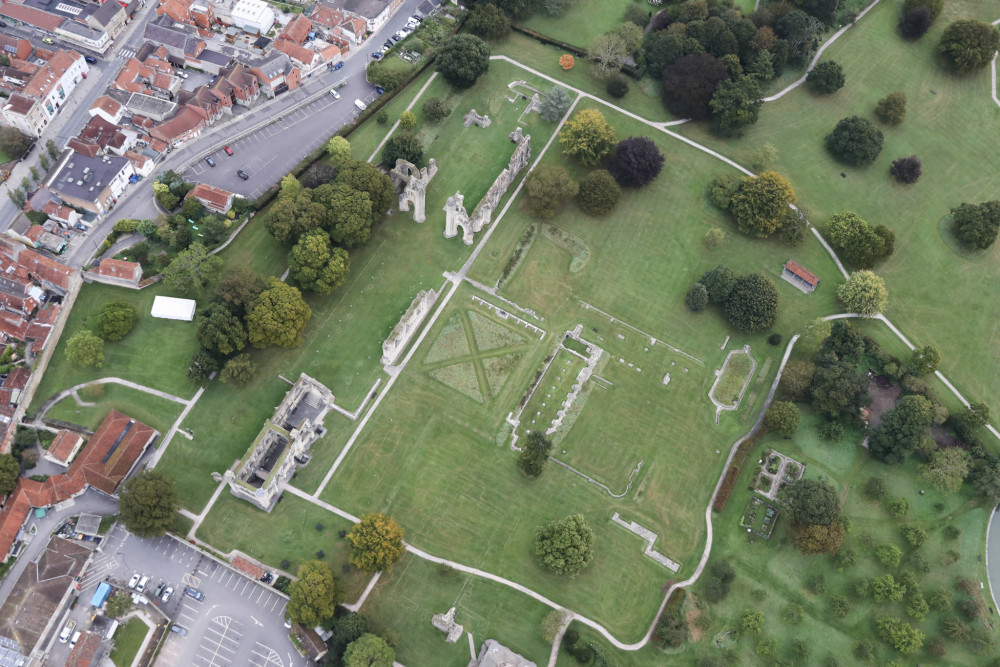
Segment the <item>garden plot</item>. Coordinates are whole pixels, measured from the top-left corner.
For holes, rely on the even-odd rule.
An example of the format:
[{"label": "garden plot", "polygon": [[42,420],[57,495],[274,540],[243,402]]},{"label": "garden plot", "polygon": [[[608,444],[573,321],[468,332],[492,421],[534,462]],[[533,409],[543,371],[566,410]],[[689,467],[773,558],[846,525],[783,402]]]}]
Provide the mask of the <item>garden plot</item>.
[{"label": "garden plot", "polygon": [[749,499],[740,524],[749,533],[755,534],[766,539],[770,539],[779,513],[778,509],[755,496]]},{"label": "garden plot", "polygon": [[805,471],[805,465],[785,455],[775,451],[771,451],[763,456],[759,462],[759,474],[756,479],[754,490],[767,498],[772,500],[776,499],[779,491],[784,486],[794,483],[802,477]]},{"label": "garden plot", "polygon": [[757,364],[751,355],[749,346],[745,346],[742,350],[734,350],[730,351],[721,370],[717,372],[717,378],[710,391],[709,395],[716,407],[716,423],[722,411],[737,409],[755,371]]}]

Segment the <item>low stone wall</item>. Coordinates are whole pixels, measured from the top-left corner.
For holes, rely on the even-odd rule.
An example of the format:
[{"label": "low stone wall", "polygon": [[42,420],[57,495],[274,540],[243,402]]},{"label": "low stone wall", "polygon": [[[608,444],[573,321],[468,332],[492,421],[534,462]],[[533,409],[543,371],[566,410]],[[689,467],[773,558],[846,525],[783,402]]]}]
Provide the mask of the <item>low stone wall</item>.
[{"label": "low stone wall", "polygon": [[423,290],[417,294],[410,306],[390,335],[383,344],[383,355],[381,359],[383,366],[393,365],[406,348],[415,333],[419,330],[420,324],[429,312],[439,294],[433,290]]}]

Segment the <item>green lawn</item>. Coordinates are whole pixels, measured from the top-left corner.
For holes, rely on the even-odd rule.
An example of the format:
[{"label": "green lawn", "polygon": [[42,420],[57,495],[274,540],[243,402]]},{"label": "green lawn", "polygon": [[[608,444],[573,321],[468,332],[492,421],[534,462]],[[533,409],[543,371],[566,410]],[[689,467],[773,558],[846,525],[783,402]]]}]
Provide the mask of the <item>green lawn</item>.
[{"label": "green lawn", "polygon": [[[954,604],[961,596],[953,590],[956,577],[963,576],[985,581],[985,567],[977,555],[981,552],[989,512],[968,490],[954,495],[941,494],[919,481],[916,462],[893,468],[872,460],[859,445],[860,433],[850,432],[840,443],[828,444],[818,438],[819,419],[806,412],[800,432],[791,441],[769,436],[752,452],[724,512],[715,516],[715,539],[711,562],[727,559],[738,573],[728,599],[713,605],[702,602],[714,624],[698,642],[688,644],[685,653],[688,657],[721,655],[709,638],[738,627],[739,616],[746,607],[765,612],[764,635],[777,641],[776,655],[790,659],[790,642],[806,638],[811,650],[810,659],[819,661],[829,654],[849,663],[856,641],[871,640],[877,648],[878,665],[902,656],[876,636],[873,620],[876,615],[886,613],[912,622],[929,638],[940,636],[939,622],[952,613],[931,612],[924,622],[911,621],[905,611],[906,602],[877,604],[869,597],[859,597],[854,591],[854,583],[887,573],[914,572],[923,596],[941,585],[950,592]],[[738,523],[751,493],[746,490],[757,471],[756,458],[769,446],[806,464],[806,477],[830,479],[839,491],[850,529],[841,549],[856,552],[857,564],[839,570],[829,556],[802,556],[789,543],[789,518],[780,515],[771,540],[749,539]],[[895,570],[886,569],[875,558],[867,540],[879,544],[890,542],[904,550],[903,564]],[[948,640],[946,664],[982,664],[983,657],[972,653],[966,645]],[[870,476],[884,476],[889,492],[882,504],[867,501],[860,490]],[[906,523],[926,529],[930,538],[919,550],[909,546],[898,530]],[[749,664],[755,657],[753,636],[740,636],[734,647],[740,664]],[[830,596],[846,595],[853,609],[845,618],[838,618],[829,611]],[[890,518],[884,503],[900,497],[907,499],[911,509],[903,519]],[[782,622],[782,611],[789,605],[802,605],[806,619],[798,626]],[[828,590],[819,596],[804,589],[806,576],[824,574]],[[949,524],[961,529],[959,540],[948,540],[941,531]],[[955,550],[961,555],[957,564],[941,566],[948,550]],[[913,656],[921,663],[936,661],[924,651]],[[697,598],[702,597],[705,577],[692,589]],[[915,554],[927,564],[927,572],[920,571]],[[689,599],[686,609],[694,609]]]},{"label": "green lawn", "polygon": [[634,0],[577,0],[571,4],[558,16],[550,16],[540,9],[522,23],[525,27],[553,38],[586,49],[596,36],[614,29],[623,22],[626,8],[631,5],[637,5],[645,11],[657,11],[645,3]]},{"label": "green lawn", "polygon": [[[97,404],[93,406],[79,406],[72,397],[68,397],[56,404],[47,412],[47,417],[76,423],[94,431],[112,409],[118,410],[158,430],[164,435],[183,408],[182,404],[117,384],[107,383],[102,385],[91,385],[82,389],[78,393],[84,402]],[[194,388],[189,388],[186,393],[188,397],[194,393]]]},{"label": "green lawn", "polygon": [[397,661],[406,665],[437,665],[441,667],[465,667],[469,661],[468,636],[461,636],[456,644],[447,644],[442,633],[431,626],[430,620],[433,615],[447,612],[453,605],[456,609],[455,621],[463,626],[466,634],[472,633],[477,650],[486,639],[492,638],[539,665],[545,664],[551,647],[541,639],[541,621],[550,610],[547,606],[526,598],[508,587],[441,567],[407,554],[389,573],[384,574],[360,611],[369,616],[375,630],[380,633],[390,630],[398,636]]},{"label": "green lawn", "polygon": [[[219,498],[197,532],[197,537],[210,543],[214,548],[223,552],[238,549],[265,563],[294,573],[303,561],[318,559],[317,553],[323,551],[322,560],[330,566],[346,594],[346,600],[351,603],[359,597],[370,577],[355,568],[344,574],[343,568],[349,564],[350,546],[345,539],[338,536],[339,531],[349,531],[354,524],[290,494],[285,494],[269,514],[240,499],[231,496],[227,489]],[[291,563],[287,568],[280,568],[285,559]],[[317,525],[321,525],[323,530],[317,530]]]},{"label": "green lawn", "polygon": [[[62,389],[102,377],[115,376],[186,398],[194,394],[194,389],[186,378],[187,361],[198,348],[192,323],[152,318],[149,314],[155,295],[172,295],[161,284],[140,290],[133,290],[96,283],[83,285],[73,307],[61,338],[32,403],[32,409],[36,409],[45,400]],[[66,356],[66,344],[70,337],[79,330],[94,327],[93,320],[103,305],[113,301],[124,301],[134,306],[138,314],[135,327],[122,341],[106,342],[104,348],[105,360],[102,368],[81,368],[70,363]]]},{"label": "green lawn", "polygon": [[[934,51],[944,27],[957,18],[977,17],[990,22],[998,17],[987,3],[951,2],[926,36],[914,43],[901,40],[893,29],[898,18],[896,4],[883,2],[825,52],[824,59],[838,61],[844,68],[847,86],[831,96],[818,97],[802,87],[762,107],[760,121],[739,140],[722,140],[712,135],[704,124],[687,124],[674,129],[747,165],[752,150],[769,141],[779,150],[778,170],[789,177],[802,205],[821,229],[831,215],[851,209],[873,224],[885,224],[896,232],[895,255],[875,270],[886,279],[891,297],[887,315],[917,345],[932,344],[942,352],[941,370],[971,400],[997,404],[1000,399],[1000,377],[991,371],[1000,363],[1000,347],[988,343],[996,337],[993,310],[982,307],[982,286],[997,281],[999,261],[996,247],[972,260],[950,248],[951,239],[940,233],[942,218],[963,201],[975,203],[995,198],[1000,179],[996,170],[980,168],[993,160],[992,148],[1000,137],[1000,110],[991,99],[989,67],[965,78],[953,77],[938,66]],[[907,119],[897,128],[882,127],[886,144],[876,163],[861,170],[835,163],[823,148],[823,139],[840,118],[854,114],[870,118],[876,101],[895,89],[907,93]],[[892,159],[913,154],[923,161],[923,173],[917,185],[902,186],[889,179],[888,170]]]},{"label": "green lawn", "polygon": [[730,405],[736,402],[740,395],[754,368],[753,360],[746,354],[738,353],[729,357],[722,372],[722,376],[714,391],[714,398],[724,405]]},{"label": "green lawn", "polygon": [[114,638],[115,647],[110,654],[110,658],[116,667],[130,667],[144,640],[149,629],[139,618],[133,618],[117,629]]},{"label": "green lawn", "polygon": [[[605,83],[592,76],[584,58],[577,56],[573,69],[566,71],[559,64],[559,58],[566,52],[553,46],[543,44],[527,36],[512,32],[506,38],[490,43],[492,55],[505,55],[557,80],[591,94],[650,120],[658,122],[676,120],[665,108],[660,98],[661,84],[650,77],[645,77],[639,82],[629,79],[629,91],[622,99],[616,99],[607,94]],[[549,81],[542,90],[550,88],[553,84]],[[493,60],[491,68],[498,64]]]}]

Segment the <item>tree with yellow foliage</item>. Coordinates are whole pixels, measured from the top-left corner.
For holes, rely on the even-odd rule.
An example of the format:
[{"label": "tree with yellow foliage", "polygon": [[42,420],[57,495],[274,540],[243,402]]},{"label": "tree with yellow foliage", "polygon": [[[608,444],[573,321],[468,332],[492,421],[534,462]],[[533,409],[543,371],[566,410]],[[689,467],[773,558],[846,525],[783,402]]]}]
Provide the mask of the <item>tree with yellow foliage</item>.
[{"label": "tree with yellow foliage", "polygon": [[351,563],[361,570],[372,573],[391,569],[392,565],[400,559],[406,549],[403,543],[404,530],[395,520],[381,513],[372,513],[365,516],[346,537],[354,549],[351,558]]}]

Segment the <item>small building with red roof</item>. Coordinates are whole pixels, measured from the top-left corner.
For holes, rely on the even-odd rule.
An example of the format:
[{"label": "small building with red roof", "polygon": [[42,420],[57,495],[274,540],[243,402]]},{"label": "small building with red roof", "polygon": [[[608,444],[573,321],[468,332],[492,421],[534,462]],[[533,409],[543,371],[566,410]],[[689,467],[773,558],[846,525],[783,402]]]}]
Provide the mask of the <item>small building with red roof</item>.
[{"label": "small building with red roof", "polygon": [[784,267],[781,277],[787,282],[798,288],[805,293],[809,293],[813,292],[820,282],[819,278],[794,261],[788,259]]},{"label": "small building with red roof", "polygon": [[83,438],[78,434],[65,430],[61,430],[44,454],[44,458],[64,467],[68,468],[73,458],[78,452],[83,444]]}]

